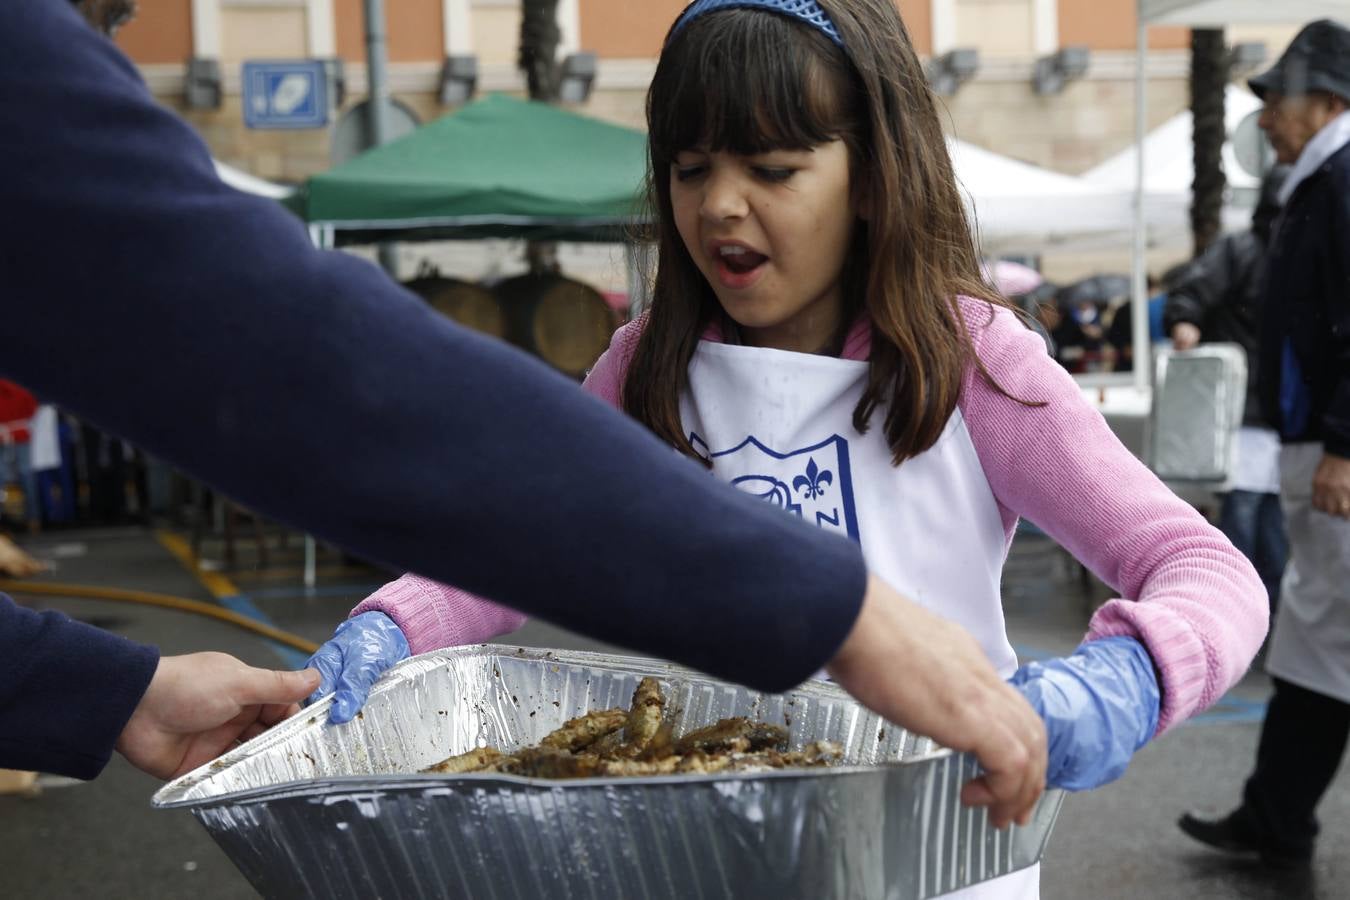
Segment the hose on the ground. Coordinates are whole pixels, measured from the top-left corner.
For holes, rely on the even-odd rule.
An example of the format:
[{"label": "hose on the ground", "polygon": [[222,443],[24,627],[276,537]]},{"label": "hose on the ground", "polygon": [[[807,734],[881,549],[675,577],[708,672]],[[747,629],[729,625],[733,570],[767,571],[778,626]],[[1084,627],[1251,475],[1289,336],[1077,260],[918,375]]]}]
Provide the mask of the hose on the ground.
[{"label": "hose on the ground", "polygon": [[223,621],[308,654],[314,653],[319,645],[297,635],[260,622],[216,605],[165,594],[105,587],[47,582],[21,581],[0,579],[0,592],[16,595],[42,595],[132,603],[166,608],[200,615]]}]

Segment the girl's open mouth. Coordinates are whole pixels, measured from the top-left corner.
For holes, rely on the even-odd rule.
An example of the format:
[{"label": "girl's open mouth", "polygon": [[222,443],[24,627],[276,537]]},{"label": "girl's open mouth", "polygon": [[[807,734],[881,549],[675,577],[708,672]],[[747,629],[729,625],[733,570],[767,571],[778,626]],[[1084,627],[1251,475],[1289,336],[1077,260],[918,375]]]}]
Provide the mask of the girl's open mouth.
[{"label": "girl's open mouth", "polygon": [[726,247],[721,249],[716,258],[719,278],[727,288],[744,288],[753,283],[769,260],[768,256],[740,247]]}]

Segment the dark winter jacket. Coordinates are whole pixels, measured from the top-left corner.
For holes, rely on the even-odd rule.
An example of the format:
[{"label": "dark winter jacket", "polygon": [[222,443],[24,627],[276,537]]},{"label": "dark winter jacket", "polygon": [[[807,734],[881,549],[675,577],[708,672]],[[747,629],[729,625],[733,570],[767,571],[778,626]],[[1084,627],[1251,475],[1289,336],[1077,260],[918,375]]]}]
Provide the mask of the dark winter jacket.
[{"label": "dark winter jacket", "polygon": [[[1286,442],[1323,441],[1328,452],[1350,458],[1350,145],[1341,149],[1297,187],[1276,224],[1268,253],[1263,306],[1258,391],[1264,416],[1280,430]],[[1303,427],[1284,421],[1280,401],[1286,339],[1293,352],[1311,411]]]},{"label": "dark winter jacket", "polygon": [[1188,323],[1198,327],[1203,342],[1229,342],[1241,345],[1248,355],[1248,392],[1243,424],[1269,427],[1262,415],[1256,391],[1259,354],[1260,305],[1264,284],[1265,244],[1258,232],[1248,231],[1222,237],[1170,280],[1164,312],[1164,329],[1169,336],[1178,323]]}]

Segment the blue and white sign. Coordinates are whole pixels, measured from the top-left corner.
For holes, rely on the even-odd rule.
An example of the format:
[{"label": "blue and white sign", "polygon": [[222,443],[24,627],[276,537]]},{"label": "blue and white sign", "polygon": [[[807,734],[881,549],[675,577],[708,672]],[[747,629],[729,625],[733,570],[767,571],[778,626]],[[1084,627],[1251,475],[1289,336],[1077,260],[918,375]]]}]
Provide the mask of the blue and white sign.
[{"label": "blue and white sign", "polygon": [[328,121],[327,79],[323,62],[316,60],[245,62],[243,66],[243,100],[245,126],[254,129],[303,129],[325,127]]}]

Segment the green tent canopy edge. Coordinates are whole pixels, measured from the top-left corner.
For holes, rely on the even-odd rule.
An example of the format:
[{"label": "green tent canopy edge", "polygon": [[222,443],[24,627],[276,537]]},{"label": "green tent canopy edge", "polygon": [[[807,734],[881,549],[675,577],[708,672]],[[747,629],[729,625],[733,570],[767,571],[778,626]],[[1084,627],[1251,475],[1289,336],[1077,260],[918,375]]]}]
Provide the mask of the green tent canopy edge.
[{"label": "green tent canopy edge", "polygon": [[330,234],[334,243],[417,238],[527,237],[542,240],[623,240],[644,224],[643,200],[647,166],[646,137],[642,132],[594,119],[544,103],[493,94],[427,124],[403,138],[371,150],[310,180],[284,203],[306,221]]}]

